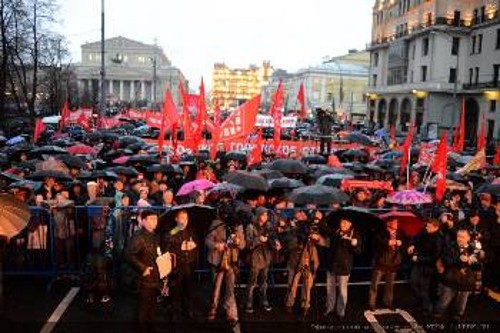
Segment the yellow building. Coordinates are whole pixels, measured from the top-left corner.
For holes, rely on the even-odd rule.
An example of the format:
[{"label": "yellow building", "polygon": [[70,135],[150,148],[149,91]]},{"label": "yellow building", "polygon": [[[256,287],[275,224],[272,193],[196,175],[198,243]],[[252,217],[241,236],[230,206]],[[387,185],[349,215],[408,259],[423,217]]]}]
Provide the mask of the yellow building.
[{"label": "yellow building", "polygon": [[260,67],[252,65],[248,68],[240,69],[235,69],[229,68],[225,63],[216,63],[213,70],[212,101],[217,100],[222,110],[229,110],[235,108],[244,101],[248,100],[261,92],[261,88],[269,82],[273,73],[273,68],[269,61],[264,61]]}]

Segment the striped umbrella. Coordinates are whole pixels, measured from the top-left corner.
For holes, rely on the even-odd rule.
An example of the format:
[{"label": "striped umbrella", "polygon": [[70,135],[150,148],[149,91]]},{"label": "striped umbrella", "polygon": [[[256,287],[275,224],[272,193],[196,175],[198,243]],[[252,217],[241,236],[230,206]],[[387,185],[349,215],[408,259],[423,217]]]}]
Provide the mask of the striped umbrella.
[{"label": "striped umbrella", "polygon": [[414,190],[405,190],[401,191],[395,192],[385,200],[389,203],[404,205],[415,205],[432,203],[432,199],[430,195]]}]

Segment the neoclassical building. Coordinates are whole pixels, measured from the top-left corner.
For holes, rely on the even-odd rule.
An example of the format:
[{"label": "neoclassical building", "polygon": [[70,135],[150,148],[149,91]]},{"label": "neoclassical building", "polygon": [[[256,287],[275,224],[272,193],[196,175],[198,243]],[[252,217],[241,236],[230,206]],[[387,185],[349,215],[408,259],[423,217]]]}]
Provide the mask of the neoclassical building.
[{"label": "neoclassical building", "polygon": [[[107,99],[113,101],[123,101],[134,102],[141,101],[149,103],[154,101],[158,102],[163,100],[164,92],[168,87],[172,92],[174,100],[178,105],[180,101],[178,89],[179,83],[186,81],[181,71],[173,65],[160,47],[143,43],[119,36],[105,40],[106,60],[105,58],[106,74],[105,84],[107,95]],[[101,60],[101,46],[100,41],[81,45],[81,63],[76,65],[76,73],[81,97],[85,96],[93,101],[98,101]]]},{"label": "neoclassical building", "polygon": [[500,138],[500,0],[376,0],[373,9],[372,40],[368,48],[371,54],[370,67],[370,80],[368,90],[368,119],[371,124],[388,127],[394,125],[405,132],[410,122],[414,121],[419,131],[424,137],[431,132],[435,134],[441,129],[452,129],[458,125],[461,107],[465,103],[466,129],[466,138],[472,146],[475,142],[482,118],[486,119],[488,140]]}]

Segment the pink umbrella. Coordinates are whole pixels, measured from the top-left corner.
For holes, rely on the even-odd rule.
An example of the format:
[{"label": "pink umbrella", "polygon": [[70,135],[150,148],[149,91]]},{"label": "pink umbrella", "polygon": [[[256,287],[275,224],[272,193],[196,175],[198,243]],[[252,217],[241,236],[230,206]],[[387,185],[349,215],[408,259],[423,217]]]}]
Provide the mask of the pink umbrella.
[{"label": "pink umbrella", "polygon": [[495,179],[494,179],[492,183],[494,185],[499,185],[500,183],[500,177]]},{"label": "pink umbrella", "polygon": [[200,180],[195,180],[187,183],[182,186],[179,190],[177,194],[179,196],[183,196],[188,195],[196,191],[202,191],[207,190],[212,188],[216,185],[212,182],[205,179],[198,179]]},{"label": "pink umbrella", "polygon": [[112,161],[114,164],[121,165],[126,164],[130,158],[130,156],[122,156]]},{"label": "pink umbrella", "polygon": [[75,155],[87,155],[87,154],[95,156],[96,154],[97,156],[97,151],[92,147],[83,144],[79,144],[67,148],[67,150],[70,154]]},{"label": "pink umbrella", "polygon": [[405,190],[401,191],[395,192],[388,197],[386,201],[389,203],[404,205],[412,205],[427,204],[432,203],[432,199],[430,195],[414,190]]},{"label": "pink umbrella", "polygon": [[414,213],[406,211],[392,211],[387,213],[379,215],[378,216],[385,221],[392,219],[397,219],[399,223],[399,229],[404,232],[407,237],[413,237],[419,234],[423,230],[425,226],[425,222],[421,218],[416,216]]}]

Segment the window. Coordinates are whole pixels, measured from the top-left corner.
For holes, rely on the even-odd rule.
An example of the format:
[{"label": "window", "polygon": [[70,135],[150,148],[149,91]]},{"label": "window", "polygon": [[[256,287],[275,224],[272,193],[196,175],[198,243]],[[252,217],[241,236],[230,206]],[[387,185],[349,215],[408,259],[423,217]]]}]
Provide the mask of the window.
[{"label": "window", "polygon": [[482,52],[482,49],[483,35],[481,34],[478,35],[478,39],[477,52],[478,54]]},{"label": "window", "polygon": [[[412,60],[416,59],[415,58],[416,52],[416,44],[413,44],[412,51]],[[499,34],[500,36],[500,33]]]},{"label": "window", "polygon": [[493,65],[493,83],[494,87],[498,87],[499,83],[500,75],[500,64],[497,64]]},{"label": "window", "polygon": [[422,54],[423,56],[427,56],[429,51],[429,38],[424,38],[422,41]]},{"label": "window", "polygon": [[476,36],[472,36],[472,47],[471,54],[474,54],[475,53],[476,45]]},{"label": "window", "polygon": [[454,11],[454,16],[453,25],[458,26],[460,26],[461,14],[461,12],[459,11]]},{"label": "window", "polygon": [[475,67],[475,84],[477,85],[479,82],[479,67]]},{"label": "window", "polygon": [[473,75],[473,68],[470,68],[469,71],[469,85],[472,85]]},{"label": "window", "polygon": [[500,29],[497,29],[496,34],[496,48],[497,50],[500,49]]},{"label": "window", "polygon": [[478,9],[476,9],[478,8],[474,9],[473,14],[473,24],[478,24],[479,22],[478,13]]},{"label": "window", "polygon": [[489,107],[489,111],[491,112],[495,112],[496,110],[497,105],[497,101],[494,99],[492,100],[490,100]]},{"label": "window", "polygon": [[456,73],[456,68],[450,68],[449,77],[449,83],[455,83],[456,81],[456,77],[457,71]]},{"label": "window", "polygon": [[415,71],[411,70],[410,75],[410,83],[413,83],[414,81],[414,72]]},{"label": "window", "polygon": [[459,51],[460,42],[460,38],[458,37],[453,37],[451,53],[453,55],[458,55]]},{"label": "window", "polygon": [[379,59],[379,55],[378,53],[374,53],[373,56],[373,66],[376,67],[378,66]]},{"label": "window", "polygon": [[373,74],[372,77],[372,86],[375,86],[373,87],[377,86],[377,78],[378,78],[377,74]]},{"label": "window", "polygon": [[427,66],[421,66],[421,80],[422,82],[426,82],[427,80]]}]

